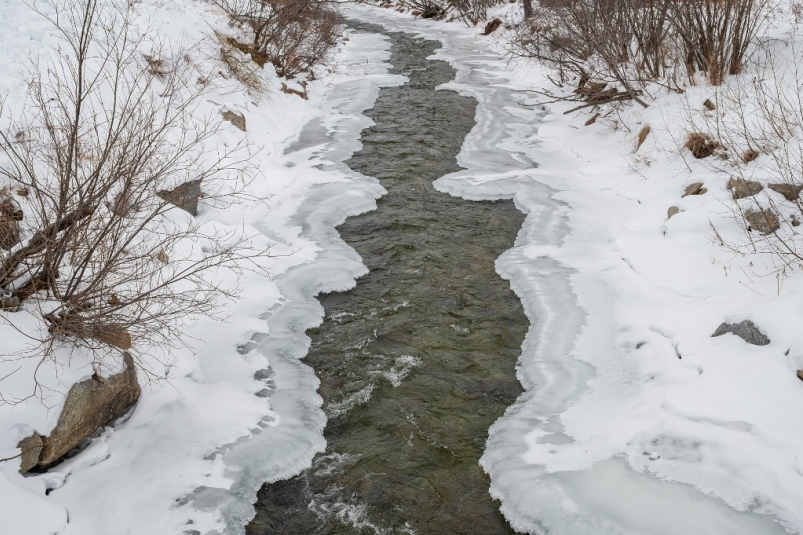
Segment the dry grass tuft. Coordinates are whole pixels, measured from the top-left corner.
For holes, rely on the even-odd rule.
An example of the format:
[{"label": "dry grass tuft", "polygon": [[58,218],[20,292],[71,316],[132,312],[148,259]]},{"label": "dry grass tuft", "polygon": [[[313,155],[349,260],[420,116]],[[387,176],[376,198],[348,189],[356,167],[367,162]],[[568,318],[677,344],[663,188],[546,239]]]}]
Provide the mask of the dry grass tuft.
[{"label": "dry grass tuft", "polygon": [[651,132],[651,128],[649,124],[647,124],[642,127],[637,136],[636,150],[637,152]]},{"label": "dry grass tuft", "polygon": [[697,132],[691,132],[688,137],[684,147],[690,150],[695,158],[702,159],[712,155],[721,145],[717,142],[711,139],[709,135]]},{"label": "dry grass tuft", "polygon": [[215,32],[217,38],[221,45],[220,52],[221,59],[228,68],[232,76],[242,84],[252,93],[262,92],[266,90],[265,85],[259,74],[259,69],[265,64],[266,59],[250,47],[222,34]]},{"label": "dry grass tuft", "polygon": [[757,159],[760,153],[757,151],[753,149],[749,149],[744,152],[742,156],[742,161],[743,159],[744,163],[748,163],[753,161]]}]

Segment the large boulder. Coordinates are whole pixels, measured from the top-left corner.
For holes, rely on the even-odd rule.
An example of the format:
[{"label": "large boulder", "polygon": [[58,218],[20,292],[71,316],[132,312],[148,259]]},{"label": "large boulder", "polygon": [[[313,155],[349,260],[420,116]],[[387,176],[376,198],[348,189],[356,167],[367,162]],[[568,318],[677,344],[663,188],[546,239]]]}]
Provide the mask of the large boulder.
[{"label": "large boulder", "polygon": [[[73,385],[69,392],[55,428],[48,437],[42,437],[42,447],[36,465],[48,465],[56,461],[91,436],[98,430],[120,416],[139,399],[141,390],[137,380],[133,359],[129,353],[124,352],[125,371],[104,379],[98,375]],[[20,448],[25,452],[21,441]]]},{"label": "large boulder", "polygon": [[769,338],[759,331],[759,329],[749,320],[745,320],[739,323],[733,324],[724,322],[717,328],[712,337],[720,336],[729,333],[733,334],[741,338],[746,342],[753,345],[763,346],[770,343]]},{"label": "large boulder", "polygon": [[188,212],[193,216],[197,215],[198,202],[201,196],[201,179],[190,181],[180,185],[172,190],[164,190],[157,192],[158,196],[168,202]]}]

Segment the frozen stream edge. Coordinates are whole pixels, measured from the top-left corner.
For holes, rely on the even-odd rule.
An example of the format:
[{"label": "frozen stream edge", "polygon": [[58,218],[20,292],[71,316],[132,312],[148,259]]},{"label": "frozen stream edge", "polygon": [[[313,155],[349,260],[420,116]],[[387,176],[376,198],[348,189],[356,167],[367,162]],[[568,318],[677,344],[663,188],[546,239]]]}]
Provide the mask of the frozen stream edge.
[{"label": "frozen stream edge", "polygon": [[[576,272],[552,257],[570,233],[567,203],[557,200],[552,186],[563,184],[563,177],[545,175],[536,168],[538,160],[562,155],[545,153],[536,135],[546,110],[520,104],[528,88],[511,82],[511,69],[507,62],[463,30],[400,17],[383,10],[348,6],[346,15],[385,26],[390,30],[411,32],[444,43],[433,58],[448,61],[457,71],[456,81],[442,86],[477,99],[476,126],[467,137],[457,160],[466,170],[439,179],[434,185],[441,191],[472,200],[511,198],[527,217],[514,246],[497,260],[497,270],[521,299],[531,327],[524,342],[517,375],[526,391],[492,427],[481,464],[492,478],[491,494],[502,501],[501,511],[517,531],[541,534],[581,535],[612,534],[744,534],[785,533],[784,529],[768,516],[736,511],[720,500],[705,495],[688,484],[668,482],[631,469],[624,458],[616,456],[579,471],[546,472],[545,467],[525,461],[531,444],[566,444],[574,441],[565,432],[559,416],[581,397],[595,371],[593,366],[575,357],[581,331],[589,325],[586,311],[578,303],[575,287],[588,288]],[[614,288],[595,289],[592,304],[604,309]],[[592,325],[601,346],[614,337],[604,325]]]},{"label": "frozen stream edge", "polygon": [[[783,533],[783,529],[764,516],[739,512],[685,484],[663,482],[651,476],[631,470],[623,458],[602,461],[585,470],[547,473],[543,466],[525,463],[530,442],[562,444],[573,440],[563,432],[560,414],[579,398],[595,373],[593,366],[574,357],[575,344],[588,319],[575,294],[576,273],[551,256],[570,232],[567,204],[555,198],[556,190],[546,184],[559,185],[562,177],[545,177],[535,162],[544,155],[535,136],[544,110],[520,105],[522,90],[509,80],[507,63],[459,28],[449,28],[403,18],[383,10],[346,5],[345,16],[442,41],[444,46],[434,57],[449,62],[458,72],[456,81],[443,87],[473,96],[478,102],[476,125],[467,138],[457,162],[467,170],[437,180],[437,189],[472,200],[511,198],[528,216],[513,248],[497,259],[497,269],[521,299],[532,326],[523,345],[518,377],[526,391],[492,428],[481,464],[492,477],[491,494],[502,501],[502,512],[516,530],[533,533],[585,534],[740,534]],[[293,476],[309,465],[314,454],[324,449],[322,431],[325,423],[314,372],[302,362],[310,343],[304,331],[319,324],[324,313],[314,294],[348,290],[365,270],[357,254],[341,240],[334,228],[348,217],[375,208],[375,199],[385,192],[376,180],[355,173],[341,163],[359,148],[360,132],[370,121],[359,113],[372,105],[380,87],[402,84],[403,78],[386,74],[389,43],[382,36],[365,35],[365,60],[373,74],[361,80],[334,87],[324,119],[306,125],[300,142],[292,149],[319,163],[323,171],[333,173],[333,182],[313,189],[296,217],[297,224],[321,249],[314,263],[301,265],[276,279],[286,300],[279,309],[265,315],[271,335],[256,346],[270,361],[274,389],[269,404],[280,418],[254,431],[250,437],[220,450],[233,486],[229,490],[200,488],[189,498],[198,509],[221,511],[229,533],[242,533],[242,525],[253,516],[252,503],[261,484]],[[597,297],[603,303],[606,290],[602,288]]]}]

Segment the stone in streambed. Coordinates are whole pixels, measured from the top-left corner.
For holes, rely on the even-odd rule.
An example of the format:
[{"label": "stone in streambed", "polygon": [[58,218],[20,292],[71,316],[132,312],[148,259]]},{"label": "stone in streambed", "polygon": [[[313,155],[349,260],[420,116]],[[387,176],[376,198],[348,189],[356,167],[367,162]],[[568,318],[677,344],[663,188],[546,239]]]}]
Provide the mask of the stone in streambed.
[{"label": "stone in streambed", "polygon": [[717,337],[729,333],[733,334],[741,338],[746,342],[753,345],[763,346],[770,343],[768,337],[761,333],[755,325],[749,320],[745,320],[739,323],[733,324],[724,322],[717,328],[712,337]]}]

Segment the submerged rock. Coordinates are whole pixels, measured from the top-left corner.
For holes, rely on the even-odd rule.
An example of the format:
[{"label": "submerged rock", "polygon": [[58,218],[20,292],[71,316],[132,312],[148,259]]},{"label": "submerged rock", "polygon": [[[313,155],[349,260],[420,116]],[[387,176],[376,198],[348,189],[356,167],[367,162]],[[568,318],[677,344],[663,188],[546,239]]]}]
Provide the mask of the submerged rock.
[{"label": "submerged rock", "polygon": [[724,322],[717,328],[712,337],[720,336],[729,333],[733,334],[741,338],[746,342],[753,345],[763,346],[770,343],[769,338],[760,332],[756,326],[749,320],[745,320],[736,324]]},{"label": "submerged rock", "polygon": [[42,438],[42,448],[37,460],[36,465],[48,465],[56,461],[91,436],[99,429],[123,414],[128,408],[138,400],[141,392],[137,379],[135,366],[131,355],[125,351],[124,360],[126,366],[125,371],[102,380],[91,378],[73,385],[69,392],[56,426],[49,436]]}]

